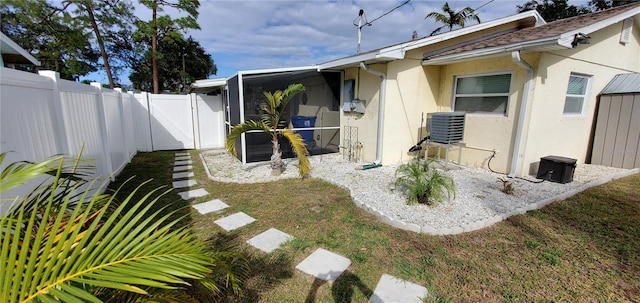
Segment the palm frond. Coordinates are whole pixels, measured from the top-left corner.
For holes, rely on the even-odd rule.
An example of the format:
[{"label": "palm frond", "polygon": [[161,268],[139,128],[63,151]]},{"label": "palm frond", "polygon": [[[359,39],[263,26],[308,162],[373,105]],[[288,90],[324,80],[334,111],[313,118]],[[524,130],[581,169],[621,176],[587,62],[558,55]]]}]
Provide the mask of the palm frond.
[{"label": "palm frond", "polygon": [[[113,201],[113,197],[108,198],[105,205],[97,211],[91,206],[107,198],[103,195],[90,195],[91,189],[85,189],[79,197],[71,193],[79,190],[79,184],[60,183],[60,166],[55,179],[50,181],[51,189],[40,195],[32,208],[20,207],[18,212],[1,216],[0,221],[0,302],[26,302],[31,301],[56,302],[60,301],[77,302],[101,302],[91,291],[103,287],[145,294],[145,287],[171,289],[187,283],[185,279],[198,279],[204,277],[210,270],[207,266],[213,260],[206,252],[205,244],[196,240],[187,228],[173,228],[177,221],[168,221],[169,214],[159,219],[160,211],[152,212],[152,207],[159,199],[149,200],[155,191],[134,202],[133,197],[140,188],[134,190],[110,216],[106,217],[106,210]],[[57,195],[58,189],[67,186],[72,187],[65,196]],[[69,210],[55,212],[56,208]],[[78,203],[72,203],[77,197]]]},{"label": "palm frond", "polygon": [[263,122],[253,121],[251,120],[237,125],[232,128],[227,137],[226,141],[225,146],[228,152],[229,152],[235,156],[237,155],[236,146],[236,141],[242,133],[252,130],[261,130],[265,132],[270,133],[271,132],[271,128]]},{"label": "palm frond", "polygon": [[294,133],[290,130],[286,129],[281,132],[284,137],[291,143],[292,148],[298,159],[299,164],[298,167],[300,176],[303,177],[311,170],[311,167],[309,157],[309,153],[306,147],[305,141],[302,138],[299,133]]},{"label": "palm frond", "polygon": [[[8,165],[0,174],[0,193],[4,193],[26,182],[42,176],[56,170],[57,166],[56,164],[62,160],[63,156],[60,156],[37,163],[23,162],[15,162]],[[3,163],[7,153],[5,152],[0,154],[0,164]]]}]

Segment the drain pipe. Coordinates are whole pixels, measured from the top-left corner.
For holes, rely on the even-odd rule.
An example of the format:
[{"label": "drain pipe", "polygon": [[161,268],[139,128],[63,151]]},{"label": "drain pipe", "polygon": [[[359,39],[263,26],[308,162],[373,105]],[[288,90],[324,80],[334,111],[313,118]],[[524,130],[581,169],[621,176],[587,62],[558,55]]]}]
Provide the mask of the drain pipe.
[{"label": "drain pipe", "polygon": [[378,119],[377,132],[376,155],[376,160],[371,164],[366,164],[362,166],[362,169],[367,169],[379,167],[381,166],[382,150],[383,130],[384,122],[385,100],[386,77],[385,73],[380,72],[376,70],[370,69],[363,63],[365,62],[360,62],[360,66],[363,70],[372,74],[380,77],[381,79],[379,91],[379,102]]},{"label": "drain pipe", "polygon": [[533,70],[532,66],[522,59],[519,51],[512,51],[512,61],[526,71],[526,80],[524,84],[521,105],[517,123],[516,135],[510,169],[508,176],[511,177],[515,177],[517,169],[519,165],[519,154],[522,141],[525,117],[527,112],[530,87],[533,80]]}]

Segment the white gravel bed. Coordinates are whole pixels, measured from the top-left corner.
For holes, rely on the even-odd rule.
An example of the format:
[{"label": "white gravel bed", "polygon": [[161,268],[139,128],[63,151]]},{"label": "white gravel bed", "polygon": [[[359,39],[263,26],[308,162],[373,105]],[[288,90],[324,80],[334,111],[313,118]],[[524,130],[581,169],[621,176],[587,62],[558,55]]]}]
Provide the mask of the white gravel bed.
[{"label": "white gravel bed", "polygon": [[[513,179],[515,193],[511,196],[501,192],[502,183],[497,180],[506,176],[490,172],[486,169],[467,167],[446,172],[454,179],[456,186],[456,198],[431,206],[419,204],[407,205],[407,200],[394,186],[396,165],[379,167],[367,170],[355,170],[365,164],[345,161],[340,154],[332,154],[311,157],[312,170],[309,176],[320,178],[349,190],[356,204],[379,216],[384,222],[403,229],[432,234],[454,234],[479,229],[496,223],[512,215],[539,208],[558,199],[562,199],[588,188],[615,178],[638,173],[639,169],[629,170],[596,165],[584,164],[577,165],[572,183],[564,184],[550,182],[534,183],[519,179]],[[286,169],[279,178],[271,176],[268,162],[253,163],[244,165],[223,150],[201,151],[201,156],[208,170],[211,179],[223,182],[248,183],[265,182],[286,178],[299,178],[297,171],[297,159],[285,159]]]}]

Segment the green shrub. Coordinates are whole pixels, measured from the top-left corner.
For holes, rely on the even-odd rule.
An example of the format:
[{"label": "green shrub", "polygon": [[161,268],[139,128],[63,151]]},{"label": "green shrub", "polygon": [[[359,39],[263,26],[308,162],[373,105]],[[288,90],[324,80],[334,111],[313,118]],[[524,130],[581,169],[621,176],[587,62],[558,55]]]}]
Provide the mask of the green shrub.
[{"label": "green shrub", "polygon": [[436,202],[440,202],[446,199],[455,198],[455,184],[452,178],[432,167],[433,159],[425,160],[417,159],[398,167],[396,171],[396,179],[395,186],[400,189],[403,193],[408,196],[408,204],[410,205],[416,202],[431,205]]}]

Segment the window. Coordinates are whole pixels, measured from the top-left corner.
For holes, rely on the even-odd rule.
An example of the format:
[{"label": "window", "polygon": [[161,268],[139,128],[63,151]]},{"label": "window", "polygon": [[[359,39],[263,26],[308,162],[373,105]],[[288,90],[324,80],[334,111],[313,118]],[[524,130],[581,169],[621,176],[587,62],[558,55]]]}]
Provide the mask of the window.
[{"label": "window", "polygon": [[566,115],[582,115],[585,111],[586,97],[590,81],[590,77],[581,75],[571,74],[569,80],[563,113]]},{"label": "window", "polygon": [[456,77],[456,83],[454,99],[454,111],[464,111],[468,113],[485,113],[506,115],[511,81],[511,74],[497,74],[493,75]]}]

